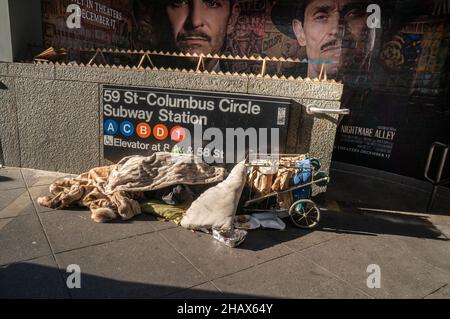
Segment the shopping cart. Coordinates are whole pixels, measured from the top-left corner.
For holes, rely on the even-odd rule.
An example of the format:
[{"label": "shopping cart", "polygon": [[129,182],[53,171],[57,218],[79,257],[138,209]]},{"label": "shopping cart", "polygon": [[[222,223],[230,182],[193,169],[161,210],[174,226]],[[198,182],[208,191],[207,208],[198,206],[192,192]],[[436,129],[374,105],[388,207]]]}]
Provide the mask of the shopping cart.
[{"label": "shopping cart", "polygon": [[[297,226],[304,229],[313,229],[319,224],[321,215],[320,209],[311,198],[313,186],[324,187],[329,183],[329,177],[325,172],[320,171],[321,165],[320,161],[312,158],[307,154],[254,154],[248,158],[247,163],[249,177],[247,187],[248,200],[243,203],[243,211],[250,214],[254,213],[272,211],[282,218],[289,216],[293,223]],[[284,189],[263,193],[255,187],[254,179],[255,171],[273,178],[278,178],[281,169],[283,174],[286,174],[288,180]],[[291,198],[290,202],[286,202],[286,198]],[[270,189],[273,190],[273,184]],[[279,199],[284,196],[283,200]],[[276,201],[272,200],[276,197]]]}]

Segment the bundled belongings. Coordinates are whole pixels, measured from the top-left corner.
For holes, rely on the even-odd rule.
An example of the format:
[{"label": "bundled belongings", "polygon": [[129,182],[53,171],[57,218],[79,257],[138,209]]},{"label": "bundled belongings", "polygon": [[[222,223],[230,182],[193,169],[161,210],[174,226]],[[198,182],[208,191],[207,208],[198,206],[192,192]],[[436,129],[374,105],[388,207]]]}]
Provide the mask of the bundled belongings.
[{"label": "bundled belongings", "polygon": [[178,185],[174,187],[173,187],[170,192],[167,193],[162,196],[162,200],[167,204],[171,205],[184,204],[190,204],[192,203],[194,198],[194,194],[190,188],[186,185]]},{"label": "bundled belongings", "polygon": [[[266,154],[257,154],[259,155],[251,160],[248,165],[251,169],[249,177],[249,182],[244,192],[248,198],[243,205],[243,209],[245,213],[254,212],[260,212],[267,213],[266,215],[258,214],[253,214],[252,217],[258,219],[262,227],[279,229],[281,230],[285,228],[285,223],[278,218],[281,216],[285,217],[289,216],[295,225],[301,228],[308,229],[312,229],[316,227],[320,220],[320,208],[311,200],[313,184],[319,187],[325,187],[329,181],[328,175],[324,172],[320,171],[321,166],[319,160],[310,158],[309,154],[278,154],[279,157]],[[266,181],[266,183],[262,183],[258,181]],[[273,180],[272,184],[269,183]]]},{"label": "bundled belongings", "polygon": [[[204,185],[217,183],[224,180],[226,172],[224,168],[210,166],[192,155],[159,152],[147,157],[141,156],[133,156],[125,157],[115,165],[95,168],[74,178],[66,178],[55,181],[50,187],[51,196],[40,197],[37,201],[40,205],[55,209],[61,209],[73,205],[77,205],[89,208],[92,213],[91,218],[98,223],[118,218],[126,220],[142,213],[138,200],[144,198],[144,192],[161,190],[168,187],[179,185]],[[176,189],[171,199],[167,196],[166,201],[175,200],[175,196],[190,196],[185,194],[181,195],[176,193],[181,193],[181,189]]]},{"label": "bundled belongings", "polygon": [[[96,223],[119,218],[128,219],[143,212],[150,213],[166,220],[170,220],[188,229],[206,231],[213,234],[213,238],[231,247],[235,247],[245,240],[247,231],[234,228],[234,218],[242,191],[246,182],[247,170],[244,162],[237,164],[225,180],[226,172],[224,168],[210,166],[191,155],[164,153],[156,153],[149,157],[137,156],[126,157],[114,165],[96,168],[75,178],[66,178],[55,181],[50,187],[51,196],[42,197],[37,200],[39,204],[47,207],[59,209],[73,205],[88,207],[92,213],[92,218]],[[203,192],[195,201],[195,193],[199,190]]]},{"label": "bundled belongings", "polygon": [[[65,178],[55,181],[50,187],[51,196],[39,197],[38,203],[46,207],[60,209],[73,205],[90,208],[92,214],[91,218],[97,222],[119,219],[127,220],[143,212],[150,213],[188,229],[203,231],[211,234],[213,238],[230,247],[236,247],[246,239],[247,230],[261,227],[284,230],[286,226],[268,199],[276,196],[275,207],[288,211],[291,218],[299,227],[311,229],[319,223],[320,211],[310,199],[311,193],[311,186],[316,180],[317,172],[313,169],[319,166],[306,156],[283,156],[276,162],[262,162],[246,164],[246,160],[238,163],[227,177],[225,168],[210,166],[193,155],[158,152],[150,156],[127,156],[114,165],[95,168],[74,178]],[[236,217],[237,207],[256,213]],[[250,199],[244,202],[243,192],[247,184]],[[249,205],[261,205],[263,202],[265,207],[253,209],[248,209]],[[322,175],[317,181],[328,182],[328,176]],[[317,217],[311,218],[311,212],[316,212]]]},{"label": "bundled belongings", "polygon": [[254,164],[250,166],[252,167],[249,173],[247,186],[251,188],[255,194],[251,195],[256,197],[268,195],[273,192],[278,192],[279,194],[277,199],[279,208],[289,209],[294,201],[291,192],[283,193],[283,192],[293,185],[296,163],[299,161],[305,161],[308,157],[308,155],[299,155],[297,156],[284,156],[272,161],[270,160],[265,161],[263,165]]}]

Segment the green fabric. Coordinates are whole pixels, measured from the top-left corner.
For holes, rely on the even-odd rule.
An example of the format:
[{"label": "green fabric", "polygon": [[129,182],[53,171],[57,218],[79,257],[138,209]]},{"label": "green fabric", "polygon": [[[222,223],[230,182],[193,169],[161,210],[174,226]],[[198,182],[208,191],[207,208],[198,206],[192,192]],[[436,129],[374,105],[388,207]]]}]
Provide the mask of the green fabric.
[{"label": "green fabric", "polygon": [[144,213],[148,213],[153,214],[166,220],[172,221],[179,225],[188,207],[184,205],[170,205],[165,203],[161,201],[154,200],[152,201],[148,201],[140,203],[141,211]]}]

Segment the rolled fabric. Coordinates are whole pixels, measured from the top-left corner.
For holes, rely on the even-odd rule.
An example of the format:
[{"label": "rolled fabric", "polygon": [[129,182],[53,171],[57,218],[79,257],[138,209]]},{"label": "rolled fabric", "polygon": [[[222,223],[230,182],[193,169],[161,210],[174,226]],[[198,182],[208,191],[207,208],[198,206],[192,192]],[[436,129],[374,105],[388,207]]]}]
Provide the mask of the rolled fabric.
[{"label": "rolled fabric", "polygon": [[181,226],[185,228],[197,230],[204,228],[211,229],[215,229],[223,231],[231,231],[234,227],[234,219],[241,194],[247,178],[245,160],[236,165],[225,180],[217,185],[207,190],[196,200],[192,204],[187,211],[185,216],[181,222]]}]

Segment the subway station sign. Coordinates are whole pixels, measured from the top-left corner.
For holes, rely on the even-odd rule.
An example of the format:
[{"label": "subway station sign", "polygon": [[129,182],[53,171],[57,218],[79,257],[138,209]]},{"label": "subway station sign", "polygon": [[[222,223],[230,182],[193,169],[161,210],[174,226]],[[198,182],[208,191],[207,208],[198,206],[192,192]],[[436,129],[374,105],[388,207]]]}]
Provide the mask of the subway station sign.
[{"label": "subway station sign", "polygon": [[264,153],[284,152],[289,119],[290,99],[282,98],[232,94],[217,92],[189,91],[154,88],[102,85],[101,100],[103,117],[102,124],[103,130],[104,158],[115,162],[128,155],[147,155],[160,151],[191,154],[198,156],[211,163],[230,163],[232,158],[238,159],[243,150]]}]

